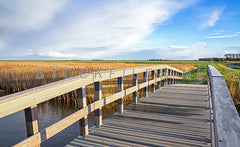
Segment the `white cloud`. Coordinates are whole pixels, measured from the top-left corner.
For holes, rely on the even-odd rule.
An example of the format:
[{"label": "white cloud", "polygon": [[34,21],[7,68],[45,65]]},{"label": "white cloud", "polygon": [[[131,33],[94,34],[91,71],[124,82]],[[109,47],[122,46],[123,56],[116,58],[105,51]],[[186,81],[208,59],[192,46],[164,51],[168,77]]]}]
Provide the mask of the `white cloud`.
[{"label": "white cloud", "polygon": [[207,27],[211,27],[215,26],[216,22],[220,19],[220,17],[222,14],[225,8],[221,8],[223,7],[219,8],[213,8],[204,10],[202,16],[201,15],[202,19],[202,22],[201,27],[203,28]]},{"label": "white cloud", "polygon": [[183,46],[171,45],[170,48],[175,49],[182,49],[191,48],[188,46]]},{"label": "white cloud", "polygon": [[203,38],[210,38],[212,39],[216,38],[214,39],[221,38],[230,38],[239,36],[239,32],[236,33],[231,35],[226,35],[212,36],[207,36]]},{"label": "white cloud", "polygon": [[224,34],[225,32],[225,30],[213,30],[213,33],[211,34],[216,35]]},{"label": "white cloud", "polygon": [[[1,11],[0,16],[1,17],[0,28],[5,29],[13,30],[10,34],[14,34],[14,30],[22,31],[21,30],[28,30],[36,36],[21,47],[22,48],[30,48],[35,51],[37,55],[64,58],[92,59],[101,56],[108,57],[123,51],[123,49],[131,48],[136,44],[142,41],[144,37],[154,31],[155,24],[161,24],[168,20],[176,13],[182,9],[190,6],[197,1],[185,0],[173,0],[169,1],[165,0],[127,0],[115,1],[107,0],[99,2],[92,2],[87,1],[83,3],[80,1],[72,1],[65,4],[63,0],[59,2],[59,0],[31,2],[26,0],[19,2],[6,1],[4,4],[8,11]],[[44,30],[40,32],[35,32],[33,31],[40,28],[44,28]],[[94,50],[102,47],[106,50]],[[89,50],[81,50],[86,47]]]},{"label": "white cloud", "polygon": [[167,48],[162,48],[158,49],[158,53],[160,54],[162,58],[169,59],[181,59],[189,60],[198,59],[202,57],[212,57],[216,55],[214,52],[214,51],[209,50],[209,48],[205,42],[197,42],[187,46],[179,46],[173,45]]},{"label": "white cloud", "polygon": [[67,53],[63,53],[55,51],[49,51],[46,53],[38,54],[41,56],[47,56],[57,58],[69,58],[76,57],[76,55]]},{"label": "white cloud", "polygon": [[65,0],[43,0],[39,1],[25,0],[20,0],[22,1],[16,0],[12,0],[10,1],[0,1],[0,10],[1,8],[0,15],[1,20],[0,23],[0,29],[5,30],[9,30],[14,31],[18,30],[19,31],[23,31],[37,29],[41,28],[46,26],[56,13],[57,12],[64,6]]}]

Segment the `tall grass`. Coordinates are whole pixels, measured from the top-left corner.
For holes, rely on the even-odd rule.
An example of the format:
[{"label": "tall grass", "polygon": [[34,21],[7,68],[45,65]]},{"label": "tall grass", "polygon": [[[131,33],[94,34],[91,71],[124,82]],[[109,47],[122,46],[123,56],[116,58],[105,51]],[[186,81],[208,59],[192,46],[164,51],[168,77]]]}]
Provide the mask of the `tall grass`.
[{"label": "tall grass", "polygon": [[[111,62],[107,63],[96,63],[74,62],[42,62],[36,61],[32,62],[28,61],[20,62],[21,61],[16,62],[10,61],[12,62],[8,62],[0,62],[0,89],[8,92],[6,93],[12,93],[21,91],[39,86],[60,80],[64,79],[64,70],[68,68],[73,71],[72,75],[75,76],[79,75],[80,70],[84,68],[88,70],[86,71],[83,70],[82,74],[89,72],[93,72],[100,69],[102,70],[116,69],[133,67],[142,66],[149,66],[149,64],[142,64],[120,63],[122,62],[115,63]],[[103,81],[103,97],[108,96],[117,92],[117,79],[110,79],[112,80]],[[77,98],[76,91],[72,91],[72,92],[62,95],[56,98],[56,100],[65,103],[72,103],[77,104]],[[86,91],[87,101],[88,105],[94,101],[94,88],[93,84],[91,84],[86,86]],[[124,79],[124,89],[128,88],[132,86],[132,76],[126,76]],[[191,69],[195,67],[193,65],[175,64],[170,64],[173,66],[181,70],[185,68],[186,69]],[[37,74],[38,76],[37,70],[41,68],[44,74],[44,78],[40,79],[35,78]],[[131,101],[131,95],[125,97],[125,101],[126,105]],[[143,81],[143,76],[139,73],[139,82]],[[56,69],[56,71],[53,80],[53,70],[51,69]],[[65,74],[68,76],[71,75],[69,71]]]}]

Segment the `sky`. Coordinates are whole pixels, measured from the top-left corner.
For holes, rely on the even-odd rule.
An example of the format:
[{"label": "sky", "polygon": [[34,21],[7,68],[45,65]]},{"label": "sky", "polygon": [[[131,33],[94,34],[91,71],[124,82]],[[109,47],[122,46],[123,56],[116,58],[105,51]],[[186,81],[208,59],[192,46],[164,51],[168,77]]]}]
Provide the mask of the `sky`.
[{"label": "sky", "polygon": [[240,52],[240,0],[40,0],[0,0],[0,60],[90,60],[94,59],[113,60],[135,60],[158,59],[181,60],[195,60],[206,57],[223,57],[227,53]]}]

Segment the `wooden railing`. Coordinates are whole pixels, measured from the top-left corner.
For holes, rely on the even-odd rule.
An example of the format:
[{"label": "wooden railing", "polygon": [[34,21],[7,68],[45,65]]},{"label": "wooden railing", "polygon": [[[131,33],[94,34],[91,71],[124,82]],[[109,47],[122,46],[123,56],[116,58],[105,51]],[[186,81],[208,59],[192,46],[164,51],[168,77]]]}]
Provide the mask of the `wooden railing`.
[{"label": "wooden railing", "polygon": [[219,147],[239,147],[240,145],[240,121],[239,116],[235,107],[232,99],[224,79],[223,77],[213,66],[209,65],[208,68],[208,84],[210,103],[210,119],[212,147],[216,146]]},{"label": "wooden railing", "polygon": [[[155,90],[155,83],[158,89],[163,85],[171,84],[175,84],[177,81],[182,80],[182,71],[167,65],[158,65],[154,66],[147,66],[132,68],[114,70],[98,72],[88,73],[78,76],[66,79],[56,82],[34,88],[20,92],[5,96],[0,98],[0,118],[25,109],[25,114],[28,138],[15,145],[16,146],[38,146],[45,141],[79,120],[80,128],[81,135],[88,135],[88,126],[87,117],[91,112],[95,112],[95,124],[100,127],[102,124],[102,107],[108,104],[117,100],[118,104],[118,112],[123,114],[123,97],[127,95],[132,93],[133,103],[136,104],[137,102],[137,93],[139,89],[143,89],[144,95],[146,98],[148,95],[148,86],[152,86],[152,92],[156,91]],[[77,90],[78,111],[44,129],[39,132],[38,125],[37,108],[37,104],[41,103],[74,90]],[[102,81],[112,79],[117,77],[118,81],[118,92],[112,95],[102,98]],[[94,83],[94,99],[96,101],[86,106],[86,86]],[[132,75],[133,79],[132,78],[133,86],[124,90],[123,85],[124,76]],[[142,73],[144,78],[142,83],[138,85],[138,75]],[[148,72],[151,72],[151,76],[150,80],[148,80]]]}]

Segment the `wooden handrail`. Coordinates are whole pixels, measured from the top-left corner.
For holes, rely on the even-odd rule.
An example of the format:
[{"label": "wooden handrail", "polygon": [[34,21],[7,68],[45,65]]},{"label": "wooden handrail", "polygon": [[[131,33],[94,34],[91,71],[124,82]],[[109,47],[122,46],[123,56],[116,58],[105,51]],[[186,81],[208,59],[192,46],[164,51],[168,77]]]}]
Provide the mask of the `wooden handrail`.
[{"label": "wooden handrail", "polygon": [[212,118],[210,114],[210,120],[213,119],[212,123],[213,123],[212,128],[211,138],[212,140],[212,146],[223,147],[236,147],[240,145],[240,119],[238,115],[237,111],[234,105],[233,101],[226,84],[224,78],[221,73],[217,71],[217,69],[210,65],[208,65],[208,85],[209,89],[210,105],[210,113],[213,113],[213,118]]},{"label": "wooden handrail", "polygon": [[[154,88],[155,83],[158,83],[163,80],[166,82],[166,79],[173,79],[170,81],[178,80],[182,80],[182,71],[167,65],[157,65],[155,66],[149,66],[132,68],[104,71],[100,72],[101,75],[96,76],[96,73],[88,73],[81,76],[82,77],[78,76],[41,86],[24,91],[2,97],[0,99],[0,118],[19,111],[24,109],[26,114],[32,114],[27,117],[31,118],[27,121],[27,131],[32,132],[32,130],[37,130],[37,133],[36,131],[29,135],[29,137],[16,145],[14,146],[37,146],[46,140],[63,130],[77,121],[80,120],[81,134],[86,136],[88,133],[87,119],[88,114],[95,111],[96,125],[101,126],[102,116],[101,108],[106,105],[117,100],[118,100],[119,112],[122,113],[123,105],[123,96],[133,93],[134,103],[138,102],[137,101],[137,92],[139,89],[146,88],[151,85]],[[78,106],[79,110],[63,119],[48,127],[38,132],[38,126],[34,126],[37,120],[32,119],[37,118],[36,109],[36,105],[40,103],[51,99],[58,96],[69,92],[74,90],[78,90]],[[118,93],[102,98],[101,83],[103,80],[107,80],[116,78],[120,79],[118,83],[119,87]],[[95,91],[95,99],[96,101],[86,106],[85,86],[94,83]],[[136,78],[138,73],[146,73],[151,70],[152,75],[151,80],[146,79],[142,84],[138,84]],[[123,77],[128,75],[133,75],[133,86],[127,89],[123,90],[123,83],[122,81]],[[159,71],[164,69],[166,75],[160,76]],[[170,70],[175,72],[178,74],[171,74],[167,75],[166,71],[170,72]],[[158,74],[156,78],[154,72],[154,71],[158,69]],[[169,83],[175,83],[174,81]],[[146,97],[147,95],[147,89],[146,92]],[[26,113],[27,109],[28,113]]]}]

